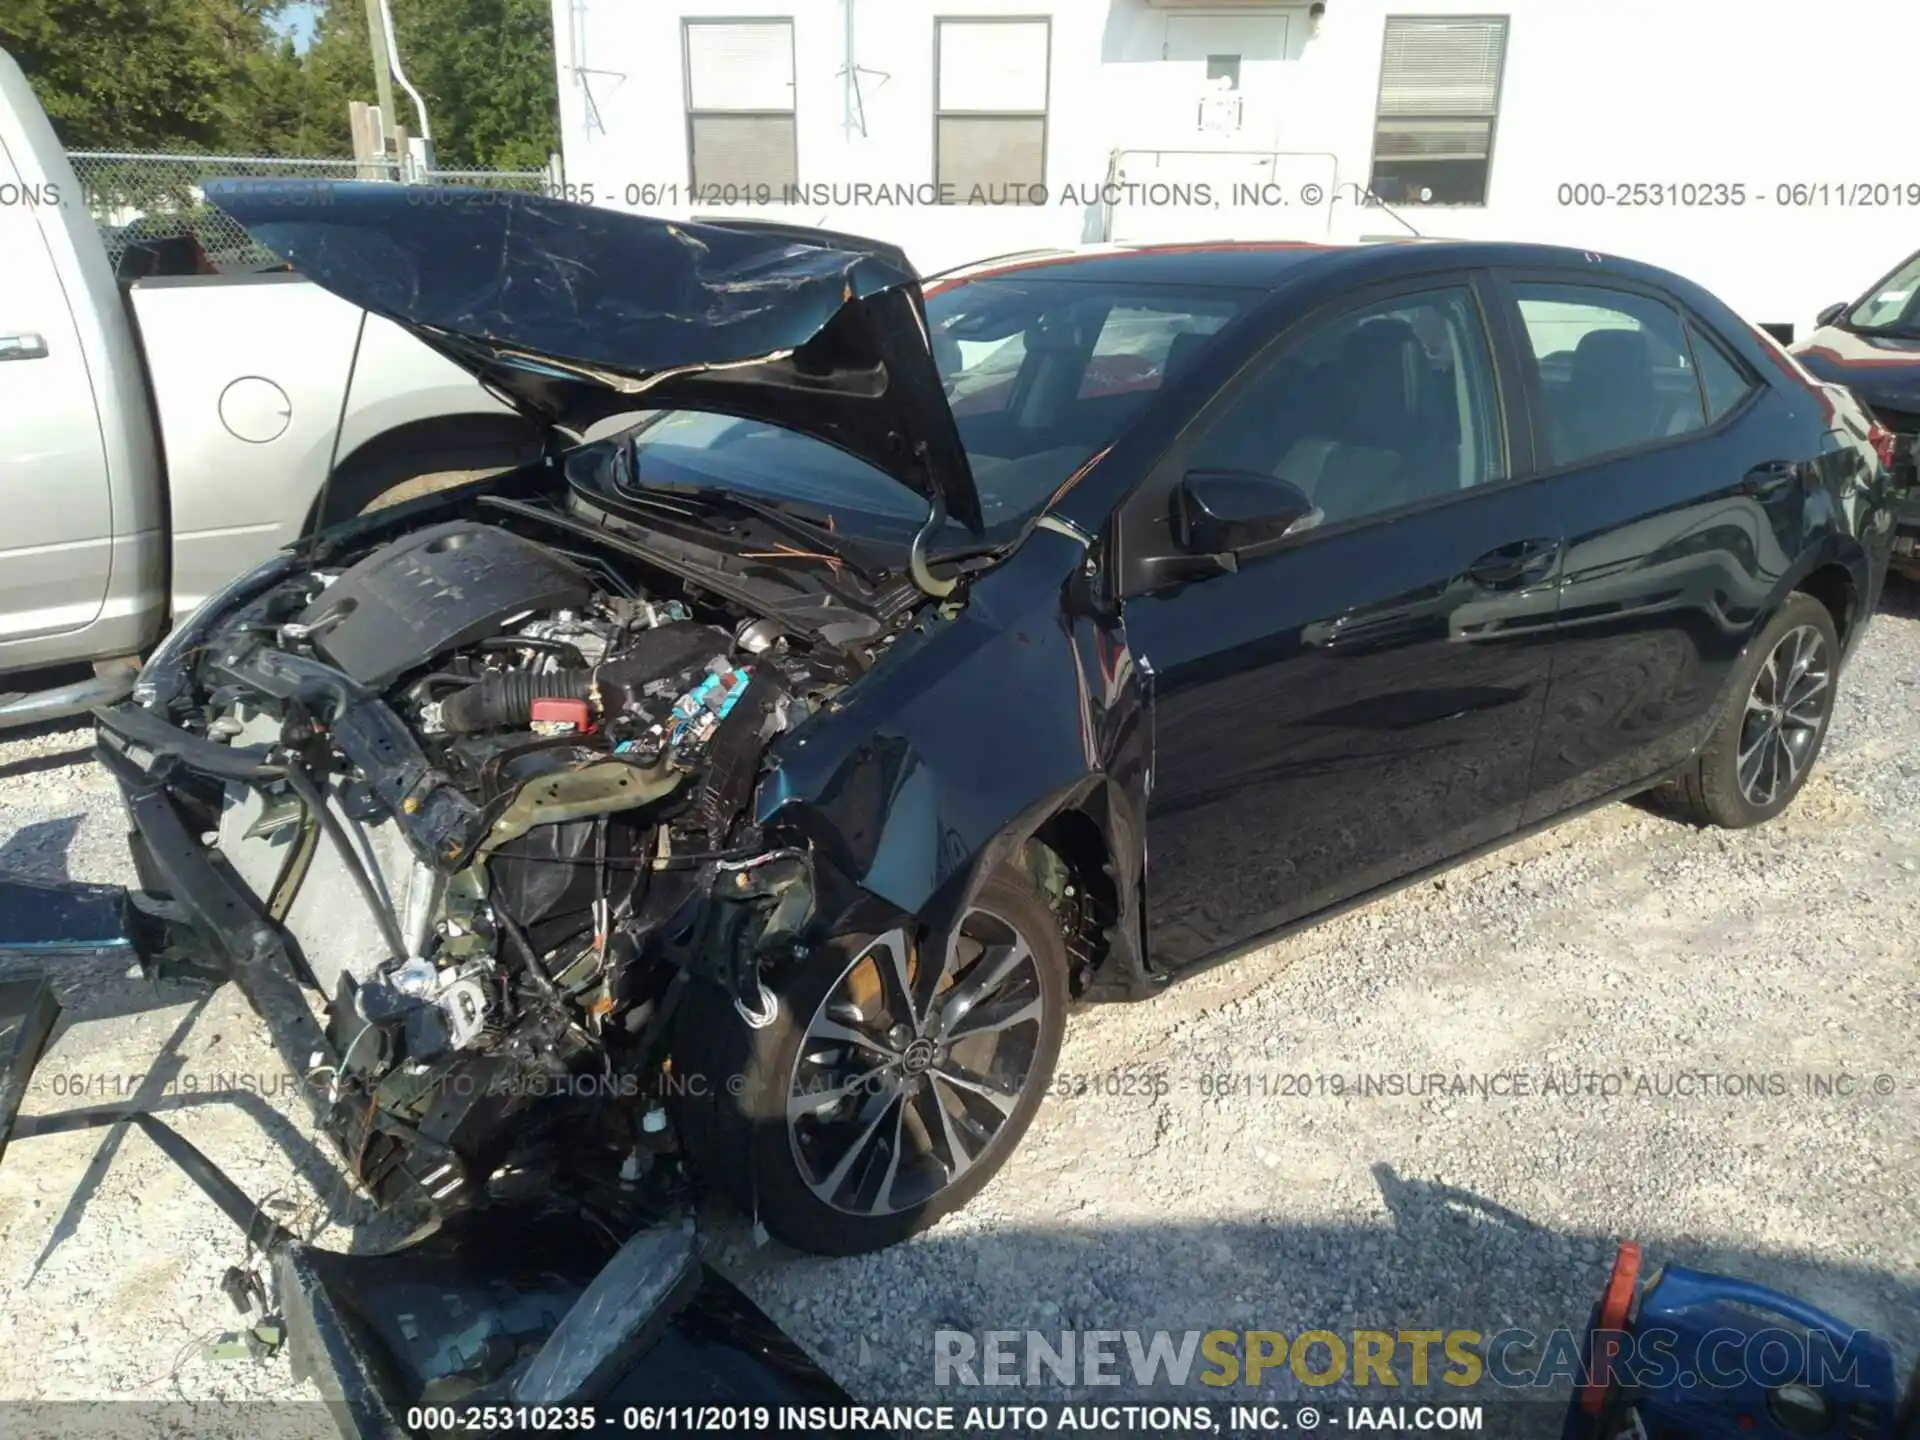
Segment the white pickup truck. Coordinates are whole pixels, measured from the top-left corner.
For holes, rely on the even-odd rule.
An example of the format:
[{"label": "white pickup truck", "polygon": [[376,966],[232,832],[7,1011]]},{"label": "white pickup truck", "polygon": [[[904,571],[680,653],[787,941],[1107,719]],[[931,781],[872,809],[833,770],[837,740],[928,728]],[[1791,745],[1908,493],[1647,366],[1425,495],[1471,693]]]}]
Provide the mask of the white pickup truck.
[{"label": "white pickup truck", "polygon": [[[138,655],[221,584],[309,530],[432,483],[427,475],[492,470],[537,457],[536,429],[407,332],[285,272],[164,276],[120,282],[66,155],[16,62],[0,51],[0,727],[41,721],[120,699],[132,686]],[[35,673],[92,663],[92,678]]]}]

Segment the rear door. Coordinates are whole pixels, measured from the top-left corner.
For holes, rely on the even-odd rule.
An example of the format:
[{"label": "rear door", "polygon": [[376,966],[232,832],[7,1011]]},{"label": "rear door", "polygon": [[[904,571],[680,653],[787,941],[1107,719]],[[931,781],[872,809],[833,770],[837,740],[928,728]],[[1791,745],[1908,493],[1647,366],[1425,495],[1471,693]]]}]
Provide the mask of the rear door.
[{"label": "rear door", "polygon": [[1485,291],[1473,277],[1455,274],[1348,299],[1297,326],[1230,384],[1129,504],[1121,519],[1128,554],[1168,553],[1166,510],[1173,483],[1190,470],[1225,469],[1284,478],[1308,490],[1323,515],[1319,525],[1239,558],[1237,570],[1154,590],[1144,578],[1124,603],[1129,646],[1150,681],[1154,740],[1147,874],[1150,945],[1156,964],[1192,962],[1510,832],[1519,821],[1548,673],[1559,544],[1558,519],[1528,475],[1527,443],[1507,423]]},{"label": "rear door", "polygon": [[81,203],[79,195],[61,195],[52,184],[27,185],[4,142],[0,140],[0,189],[11,203],[0,204],[0,424],[0,611],[0,644],[79,629],[96,619],[104,602],[112,557],[112,521],[106,457],[93,386],[70,306],[87,298],[67,296],[40,225],[58,220],[52,206]]},{"label": "rear door", "polygon": [[1706,736],[1716,699],[1773,591],[1802,550],[1812,463],[1786,401],[1704,325],[1659,289],[1545,272],[1505,276],[1505,289],[1540,442],[1541,488],[1565,523],[1567,550],[1553,669],[1526,816],[1529,823],[1661,774],[1686,759]]}]

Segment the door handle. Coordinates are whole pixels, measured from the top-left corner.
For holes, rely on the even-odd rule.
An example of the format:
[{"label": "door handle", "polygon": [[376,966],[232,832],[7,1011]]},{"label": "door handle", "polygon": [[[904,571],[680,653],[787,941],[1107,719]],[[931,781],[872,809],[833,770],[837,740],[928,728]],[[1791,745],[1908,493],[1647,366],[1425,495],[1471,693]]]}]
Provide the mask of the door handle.
[{"label": "door handle", "polygon": [[48,353],[45,337],[32,331],[0,335],[0,361],[21,360],[46,357]]},{"label": "door handle", "polygon": [[1748,495],[1759,498],[1772,498],[1792,484],[1800,477],[1801,469],[1799,463],[1788,461],[1770,461],[1754,467],[1743,478],[1741,489]]},{"label": "door handle", "polygon": [[1544,579],[1552,570],[1560,552],[1560,541],[1553,539],[1538,538],[1511,542],[1496,548],[1481,556],[1470,565],[1467,573],[1472,580],[1486,588],[1497,589],[1518,588]]}]

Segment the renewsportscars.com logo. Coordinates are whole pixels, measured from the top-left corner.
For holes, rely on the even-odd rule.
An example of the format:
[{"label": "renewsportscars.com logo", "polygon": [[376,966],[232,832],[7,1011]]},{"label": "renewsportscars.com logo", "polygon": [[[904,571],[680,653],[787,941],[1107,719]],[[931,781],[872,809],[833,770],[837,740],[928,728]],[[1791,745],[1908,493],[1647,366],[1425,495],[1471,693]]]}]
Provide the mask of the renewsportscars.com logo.
[{"label": "renewsportscars.com logo", "polygon": [[1597,1378],[1649,1388],[1852,1384],[1873,1341],[1870,1333],[1856,1330],[1840,1341],[1824,1333],[1775,1328],[1751,1331],[1723,1328],[1686,1341],[1674,1330],[1651,1326],[1636,1332],[1593,1332],[1593,1353],[1605,1357],[1606,1376],[1593,1376],[1586,1333],[1562,1328],[1544,1334],[1514,1327],[1488,1336],[1477,1330],[1307,1330],[1292,1336],[1272,1330],[1148,1331],[935,1331],[932,1344],[936,1386],[1256,1386],[1288,1379],[1311,1388],[1347,1383],[1356,1388],[1443,1385],[1464,1389],[1487,1382],[1502,1389],[1532,1391],[1584,1385]]}]

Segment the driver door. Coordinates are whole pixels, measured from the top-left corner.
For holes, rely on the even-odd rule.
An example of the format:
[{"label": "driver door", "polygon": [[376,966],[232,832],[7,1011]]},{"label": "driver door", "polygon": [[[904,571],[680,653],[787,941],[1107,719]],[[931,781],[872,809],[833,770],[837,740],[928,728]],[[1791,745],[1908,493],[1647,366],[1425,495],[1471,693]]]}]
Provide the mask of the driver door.
[{"label": "driver door", "polygon": [[[1548,674],[1562,534],[1541,487],[1527,482],[1529,444],[1512,442],[1486,315],[1499,313],[1480,285],[1464,275],[1347,300],[1296,327],[1227,386],[1128,505],[1126,631],[1150,687],[1153,730],[1147,873],[1149,947],[1156,965],[1195,962],[1512,832],[1521,813]],[[1305,491],[1317,509],[1307,526],[1180,583],[1154,584],[1141,552],[1172,549],[1168,501],[1181,475],[1206,469],[1280,478]]]}]

